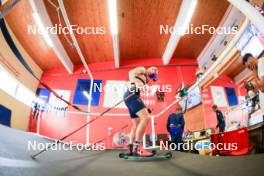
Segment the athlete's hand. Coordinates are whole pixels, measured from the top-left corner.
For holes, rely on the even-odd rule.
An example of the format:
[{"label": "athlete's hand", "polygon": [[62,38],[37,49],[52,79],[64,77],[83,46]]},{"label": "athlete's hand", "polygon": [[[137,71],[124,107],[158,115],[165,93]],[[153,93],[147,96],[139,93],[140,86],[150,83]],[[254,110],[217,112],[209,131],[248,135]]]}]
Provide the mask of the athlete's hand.
[{"label": "athlete's hand", "polygon": [[163,91],[157,90],[156,94],[157,98],[157,101],[160,102],[164,102],[165,93]]},{"label": "athlete's hand", "polygon": [[151,114],[152,112],[153,111],[149,108],[147,108],[148,113]]}]

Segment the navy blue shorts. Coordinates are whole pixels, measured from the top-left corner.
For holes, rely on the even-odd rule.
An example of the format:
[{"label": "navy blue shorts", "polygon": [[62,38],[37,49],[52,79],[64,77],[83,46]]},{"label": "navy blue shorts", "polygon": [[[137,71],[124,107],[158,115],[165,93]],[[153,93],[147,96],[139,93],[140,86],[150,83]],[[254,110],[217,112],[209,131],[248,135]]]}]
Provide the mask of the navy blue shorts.
[{"label": "navy blue shorts", "polygon": [[[139,117],[135,114],[144,108],[146,108],[146,107],[143,101],[141,100],[140,95],[136,94],[132,96],[126,100],[125,99],[125,103],[129,111],[130,117],[133,118],[137,118]],[[128,89],[124,95],[124,99],[125,98],[131,94],[133,93],[129,91]]]},{"label": "navy blue shorts", "polygon": [[225,130],[225,122],[223,122],[219,124],[219,132],[224,132]]}]

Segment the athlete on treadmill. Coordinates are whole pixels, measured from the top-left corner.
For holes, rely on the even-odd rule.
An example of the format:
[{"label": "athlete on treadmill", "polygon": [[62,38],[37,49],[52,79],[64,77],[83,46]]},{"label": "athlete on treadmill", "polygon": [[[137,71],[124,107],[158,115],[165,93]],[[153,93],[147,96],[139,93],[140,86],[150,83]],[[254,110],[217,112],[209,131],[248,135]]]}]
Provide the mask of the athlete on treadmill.
[{"label": "athlete on treadmill", "polygon": [[128,155],[139,156],[144,156],[151,155],[153,154],[143,149],[142,143],[142,139],[146,129],[151,117],[144,103],[140,97],[140,92],[143,91],[143,87],[147,85],[149,79],[156,81],[157,79],[158,73],[158,69],[155,67],[151,67],[147,69],[143,67],[138,67],[130,71],[129,72],[129,76],[130,86],[129,88],[124,95],[124,98],[128,97],[131,94],[135,94],[129,98],[125,100],[125,103],[129,111],[130,116],[131,118],[132,126],[130,134],[130,139],[128,147]]}]

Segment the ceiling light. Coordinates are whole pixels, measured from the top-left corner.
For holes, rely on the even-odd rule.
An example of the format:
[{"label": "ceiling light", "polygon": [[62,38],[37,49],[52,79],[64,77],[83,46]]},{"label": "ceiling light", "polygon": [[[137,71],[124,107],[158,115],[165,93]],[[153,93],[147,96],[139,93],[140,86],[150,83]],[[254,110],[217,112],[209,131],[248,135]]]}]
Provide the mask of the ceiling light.
[{"label": "ceiling light", "polygon": [[195,8],[197,4],[197,0],[191,0],[190,4],[189,5],[188,9],[186,9],[186,13],[185,16],[184,21],[181,27],[182,31],[181,29],[182,33],[181,31],[180,34],[182,37],[185,33],[185,32],[187,29],[191,21],[191,19],[193,15]]},{"label": "ceiling light", "polygon": [[53,47],[53,43],[49,36],[48,32],[45,28],[43,22],[42,22],[40,17],[38,13],[34,12],[33,15],[33,17],[38,26],[39,29],[44,38],[44,39],[49,46],[52,47]]},{"label": "ceiling light", "polygon": [[109,13],[110,27],[111,33],[112,35],[116,35],[118,34],[118,30],[117,15],[117,4],[116,0],[108,0],[108,9]]}]

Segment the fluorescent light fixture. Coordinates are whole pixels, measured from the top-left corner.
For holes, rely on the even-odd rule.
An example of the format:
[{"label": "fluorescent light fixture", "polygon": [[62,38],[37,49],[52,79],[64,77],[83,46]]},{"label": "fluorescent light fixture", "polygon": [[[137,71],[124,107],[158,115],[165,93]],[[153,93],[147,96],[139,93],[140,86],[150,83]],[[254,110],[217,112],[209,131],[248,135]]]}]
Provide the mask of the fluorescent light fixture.
[{"label": "fluorescent light fixture", "polygon": [[170,61],[176,48],[181,37],[182,36],[184,35],[188,27],[194,12],[195,8],[197,4],[197,0],[183,0],[181,5],[180,10],[175,23],[174,25],[174,29],[176,29],[176,31],[172,33],[167,44],[165,51],[162,57],[162,58],[164,65],[170,64],[169,63]]},{"label": "fluorescent light fixture", "polygon": [[114,53],[115,67],[118,68],[120,67],[119,51],[119,41],[118,43],[119,39],[118,41],[118,35],[113,35],[112,37],[113,43]]},{"label": "fluorescent light fixture", "polygon": [[108,0],[108,10],[109,14],[110,28],[112,36],[113,42],[114,53],[115,67],[118,68],[120,67],[119,53],[118,30],[117,13],[117,0]]},{"label": "fluorescent light fixture", "polygon": [[90,98],[89,94],[85,91],[83,91],[84,96],[89,100]]},{"label": "fluorescent light fixture", "polygon": [[110,27],[111,33],[112,35],[116,35],[118,34],[118,30],[117,15],[117,0],[108,0],[108,9],[109,13]]},{"label": "fluorescent light fixture", "polygon": [[49,46],[52,47],[53,47],[53,43],[49,36],[48,32],[45,28],[43,22],[42,22],[40,17],[38,13],[34,12],[33,15],[33,17],[38,26],[38,27],[44,38],[44,39]]},{"label": "fluorescent light fixture", "polygon": [[189,25],[195,9],[197,4],[197,0],[191,0],[191,1],[187,10],[186,9],[186,13],[184,21],[181,27],[181,30],[180,35],[183,36]]}]

